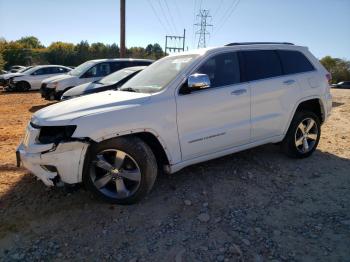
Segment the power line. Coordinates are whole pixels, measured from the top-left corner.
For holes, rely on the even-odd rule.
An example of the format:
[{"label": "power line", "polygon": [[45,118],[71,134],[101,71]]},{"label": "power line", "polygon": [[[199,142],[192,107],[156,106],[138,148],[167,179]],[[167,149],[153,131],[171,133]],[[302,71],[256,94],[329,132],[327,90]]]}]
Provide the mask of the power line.
[{"label": "power line", "polygon": [[166,7],[169,13],[170,19],[170,20],[175,29],[176,34],[178,31],[176,25],[176,23],[175,23],[170,9],[168,5],[167,0],[164,0]]},{"label": "power line", "polygon": [[[223,19],[221,24],[217,27],[218,29],[214,32],[217,33],[218,33],[225,24],[230,18],[238,6],[240,2],[240,0],[237,0],[232,6],[231,11],[228,11],[226,18],[225,20],[225,18]],[[227,9],[230,10],[230,9],[231,8]]]},{"label": "power line", "polygon": [[[166,16],[165,11],[162,4],[161,0],[158,0],[158,3],[161,9],[162,14],[166,22],[169,27],[170,31],[175,32],[173,30],[175,29],[173,28],[172,27],[172,26],[168,19],[167,14]],[[176,32],[176,29],[175,30]]]},{"label": "power line", "polygon": [[151,8],[152,9],[154,14],[159,22],[163,28],[165,32],[166,34],[167,32],[168,31],[166,27],[163,23],[159,16],[158,15],[155,8],[154,7],[151,1],[152,0],[148,0],[149,4],[150,4]]},{"label": "power line", "polygon": [[[178,4],[177,0],[173,0],[173,2],[175,5],[176,10],[178,18],[179,18],[179,21],[181,21],[181,24],[184,25],[184,22],[186,20],[184,20]],[[182,26],[184,27],[186,26]]]},{"label": "power line", "polygon": [[216,14],[217,14],[223,4],[223,0],[220,0],[220,2],[218,6],[213,14],[214,20],[215,21]]},{"label": "power line", "polygon": [[195,28],[196,16],[196,12],[197,0],[194,0],[193,15],[192,32],[193,30],[192,41],[193,39],[192,48],[195,48],[195,43],[196,39]]}]

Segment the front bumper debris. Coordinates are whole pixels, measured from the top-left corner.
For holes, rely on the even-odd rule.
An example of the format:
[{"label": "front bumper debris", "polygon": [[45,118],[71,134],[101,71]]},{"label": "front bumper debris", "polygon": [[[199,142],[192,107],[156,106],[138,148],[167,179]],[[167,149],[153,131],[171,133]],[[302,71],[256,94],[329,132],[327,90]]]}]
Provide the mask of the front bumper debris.
[{"label": "front bumper debris", "polygon": [[42,84],[40,89],[41,97],[45,98],[47,100],[55,100],[55,88],[49,88],[48,89],[47,84],[43,83],[45,84]]},{"label": "front bumper debris", "polygon": [[37,144],[36,139],[40,131],[37,129],[33,128],[29,125],[27,129],[25,137],[22,143],[18,147],[16,151],[16,156],[18,164],[22,163],[24,167],[41,180],[46,186],[54,186],[53,180],[58,176],[59,180],[65,183],[71,184],[80,183],[82,180],[82,173],[85,156],[89,143],[78,141],[64,142],[60,143],[56,146],[55,144]]}]

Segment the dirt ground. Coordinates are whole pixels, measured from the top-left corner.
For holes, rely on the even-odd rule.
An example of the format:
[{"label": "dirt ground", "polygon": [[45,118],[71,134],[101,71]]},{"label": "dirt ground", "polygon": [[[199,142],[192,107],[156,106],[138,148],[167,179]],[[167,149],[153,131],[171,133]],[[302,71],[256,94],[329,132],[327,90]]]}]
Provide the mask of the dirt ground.
[{"label": "dirt ground", "polygon": [[70,190],[59,188],[49,190],[39,181],[15,164],[15,149],[23,136],[25,127],[33,112],[47,105],[38,93],[0,93],[0,261],[26,260],[47,261],[76,260],[153,261],[350,261],[350,90],[332,90],[334,99],[332,116],[323,127],[321,140],[318,149],[311,158],[302,160],[289,159],[279,152],[278,145],[267,145],[186,168],[175,175],[159,177],[151,194],[139,204],[131,206],[113,206],[94,199],[84,189]]}]

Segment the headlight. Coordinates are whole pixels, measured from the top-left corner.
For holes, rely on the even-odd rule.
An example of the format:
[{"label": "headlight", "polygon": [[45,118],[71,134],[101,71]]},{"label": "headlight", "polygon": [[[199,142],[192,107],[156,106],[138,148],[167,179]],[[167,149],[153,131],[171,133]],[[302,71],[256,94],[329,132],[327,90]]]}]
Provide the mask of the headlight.
[{"label": "headlight", "polygon": [[73,134],[76,129],[76,125],[60,126],[44,126],[40,127],[35,125],[31,123],[31,125],[35,128],[40,128],[40,132],[39,136],[38,141],[43,144],[48,144],[53,143],[57,144],[60,142],[67,141],[71,138]]}]

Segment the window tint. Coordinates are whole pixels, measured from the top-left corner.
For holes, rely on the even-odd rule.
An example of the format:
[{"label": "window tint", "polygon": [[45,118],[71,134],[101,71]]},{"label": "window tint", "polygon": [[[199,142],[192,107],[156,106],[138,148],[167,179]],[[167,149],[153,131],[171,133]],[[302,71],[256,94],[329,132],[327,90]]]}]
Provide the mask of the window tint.
[{"label": "window tint", "polygon": [[279,54],[284,72],[284,74],[292,74],[311,71],[315,69],[314,68],[313,66],[307,58],[300,52],[296,51],[282,50],[277,50],[278,54]]},{"label": "window tint", "polygon": [[119,70],[125,67],[126,66],[122,67],[122,63],[120,62],[111,62],[110,64],[111,68],[111,72],[114,72]]},{"label": "window tint", "polygon": [[111,63],[101,63],[94,66],[87,71],[85,75],[87,76],[85,77],[102,77],[107,75],[111,73],[110,64]]},{"label": "window tint", "polygon": [[238,83],[240,82],[240,74],[238,58],[236,51],[231,53],[228,53],[217,55],[213,57],[208,60],[198,69],[196,73],[206,74],[209,76],[211,83],[211,87],[216,87],[228,85]]},{"label": "window tint", "polygon": [[42,75],[51,74],[51,68],[49,67],[45,67],[47,68],[41,68],[32,73],[34,75]]},{"label": "window tint", "polygon": [[135,61],[134,63],[133,61],[133,66],[147,66],[151,64],[153,62],[143,61]]},{"label": "window tint", "polygon": [[51,67],[50,70],[51,70],[51,74],[53,74],[66,73],[68,70],[66,68],[58,67]]},{"label": "window tint", "polygon": [[246,81],[250,81],[267,78],[274,77],[282,75],[282,70],[280,60],[277,53],[272,50],[259,50],[255,51],[242,51],[242,56],[244,63],[244,73]]}]

